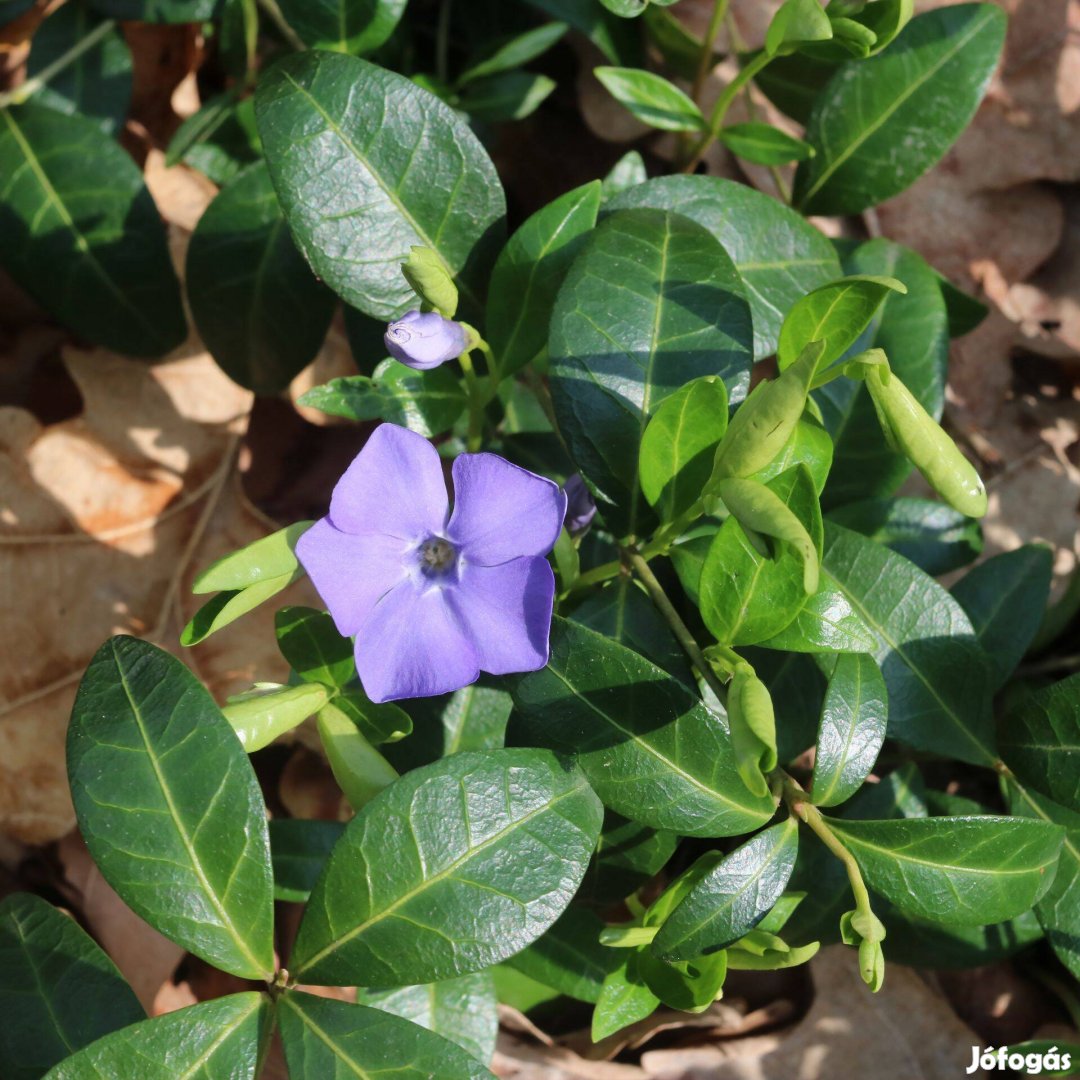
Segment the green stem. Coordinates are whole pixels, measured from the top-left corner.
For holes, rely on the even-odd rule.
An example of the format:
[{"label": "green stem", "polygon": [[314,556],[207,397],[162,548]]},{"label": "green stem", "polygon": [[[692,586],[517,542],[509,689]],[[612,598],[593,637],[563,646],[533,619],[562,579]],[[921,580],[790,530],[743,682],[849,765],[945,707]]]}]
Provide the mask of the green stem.
[{"label": "green stem", "polygon": [[451,0],[442,0],[438,18],[436,44],[436,74],[441,83],[448,82],[449,62],[449,37],[451,10]]},{"label": "green stem", "polygon": [[472,361],[470,352],[466,351],[458,358],[464,375],[467,391],[469,415],[467,441],[467,451],[476,452],[481,448],[483,427],[484,409],[483,391],[479,383]]},{"label": "green stem", "polygon": [[726,16],[729,5],[729,0],[714,0],[713,12],[704,38],[697,68],[691,91],[691,97],[695,102],[699,102],[702,89],[711,68],[715,42],[717,36]]},{"label": "green stem", "polygon": [[726,688],[703,655],[694,637],[672,604],[661,584],[642,555],[633,546],[621,549],[629,565],[642,582],[654,604],[668,623],[676,638],[703,679],[721,703],[726,703],[727,693]]},{"label": "green stem", "polygon": [[721,129],[728,110],[742,88],[749,82],[771,61],[772,57],[763,51],[750,61],[724,89],[718,97],[709,120],[708,130],[702,137],[682,172],[693,174],[705,153],[717,137]]},{"label": "green stem", "polygon": [[4,93],[0,93],[0,107],[22,103],[47,84],[50,79],[69,66],[84,53],[93,47],[115,28],[116,20],[106,19],[91,31],[83,36],[68,50],[34,76],[13,89]]},{"label": "green stem", "polygon": [[306,46],[286,20],[275,0],[258,0],[259,4],[267,14],[289,46],[298,52],[305,51]]}]

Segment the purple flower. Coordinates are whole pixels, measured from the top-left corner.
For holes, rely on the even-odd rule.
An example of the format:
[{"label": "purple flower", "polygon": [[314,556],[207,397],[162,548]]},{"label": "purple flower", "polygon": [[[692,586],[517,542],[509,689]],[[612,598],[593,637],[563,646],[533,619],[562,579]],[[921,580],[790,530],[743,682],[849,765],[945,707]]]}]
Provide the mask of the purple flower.
[{"label": "purple flower", "polygon": [[597,505],[579,473],[575,473],[568,477],[564,486],[567,502],[565,525],[568,531],[573,535],[584,533],[591,523],[597,511]]},{"label": "purple flower", "polygon": [[384,336],[384,343],[391,356],[413,369],[426,370],[434,368],[461,355],[465,350],[467,342],[466,333],[462,325],[435,312],[422,313],[416,309],[408,312],[399,320],[390,324]]},{"label": "purple flower", "polygon": [[328,514],[300,537],[296,552],[343,636],[355,636],[356,666],[366,693],[375,702],[448,693],[476,681],[481,670],[494,674],[537,670],[547,664],[554,591],[553,573],[545,557],[561,530],[566,498],[557,485],[489,453],[461,454],[453,463],[455,503],[451,514],[439,455],[427,439],[388,422],[378,427],[334,489]]}]

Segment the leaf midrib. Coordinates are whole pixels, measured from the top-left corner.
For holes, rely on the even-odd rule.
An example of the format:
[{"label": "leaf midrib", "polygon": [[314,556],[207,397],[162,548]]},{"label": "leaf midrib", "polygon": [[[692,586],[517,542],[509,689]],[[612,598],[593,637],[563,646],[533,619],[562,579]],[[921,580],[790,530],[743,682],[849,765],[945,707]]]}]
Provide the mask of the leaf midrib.
[{"label": "leaf midrib", "polygon": [[318,1025],[308,1012],[293,1002],[287,994],[283,999],[282,1004],[286,1006],[299,1016],[302,1024],[311,1030],[314,1035],[327,1046],[337,1059],[349,1067],[353,1074],[363,1080],[371,1080],[372,1074],[367,1072],[349,1056],[343,1048],[339,1046],[325,1030]]}]

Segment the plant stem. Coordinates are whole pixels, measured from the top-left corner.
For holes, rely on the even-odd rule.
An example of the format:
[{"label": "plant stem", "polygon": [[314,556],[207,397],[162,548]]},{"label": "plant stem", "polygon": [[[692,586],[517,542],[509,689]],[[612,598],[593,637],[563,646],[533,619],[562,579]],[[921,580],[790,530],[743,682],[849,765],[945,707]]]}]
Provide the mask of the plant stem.
[{"label": "plant stem", "polygon": [[106,19],[91,31],[83,36],[68,50],[34,76],[11,90],[0,94],[0,107],[21,103],[46,85],[51,78],[69,66],[84,53],[95,46],[98,42],[115,28],[117,22],[113,19]]},{"label": "plant stem", "polygon": [[691,96],[695,103],[699,102],[702,89],[711,68],[714,51],[715,40],[726,17],[729,4],[729,0],[714,0],[713,12],[704,38],[695,77],[692,85]]},{"label": "plant stem", "polygon": [[436,74],[441,83],[446,83],[448,79],[449,65],[449,35],[452,0],[442,0],[438,18],[436,44]]},{"label": "plant stem", "polygon": [[275,0],[258,0],[259,4],[267,14],[286,42],[296,51],[305,51],[306,46],[285,19]]},{"label": "plant stem", "polygon": [[742,88],[749,82],[771,61],[772,57],[763,51],[750,61],[724,89],[718,97],[709,120],[708,130],[701,138],[690,159],[683,169],[683,173],[693,173],[722,128],[726,113]]},{"label": "plant stem", "polygon": [[476,452],[481,448],[482,440],[484,405],[483,394],[473,365],[470,352],[466,351],[458,358],[464,375],[467,390],[469,414],[467,441],[467,451]]},{"label": "plant stem", "polygon": [[622,548],[625,559],[642,582],[654,604],[668,623],[676,638],[703,679],[721,703],[725,703],[727,696],[726,688],[703,655],[694,637],[672,604],[662,586],[643,557],[633,546]]}]

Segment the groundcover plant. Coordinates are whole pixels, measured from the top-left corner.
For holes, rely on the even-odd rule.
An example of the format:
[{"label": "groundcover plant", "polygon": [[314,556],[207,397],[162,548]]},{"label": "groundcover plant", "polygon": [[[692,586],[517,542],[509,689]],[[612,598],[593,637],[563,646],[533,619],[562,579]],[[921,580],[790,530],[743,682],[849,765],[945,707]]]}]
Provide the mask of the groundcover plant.
[{"label": "groundcover plant", "polygon": [[[591,1003],[597,1041],[665,1006],[701,1012],[722,994],[728,972],[800,966],[828,941],[853,948],[868,993],[881,988],[889,962],[973,967],[1040,943],[1080,977],[1080,675],[1049,685],[1009,680],[1026,653],[1054,639],[1049,550],[1030,545],[980,563],[946,588],[934,578],[975,561],[987,498],[978,474],[941,426],[948,340],[976,324],[981,308],[910,251],[886,239],[831,242],[804,216],[858,214],[901,191],[940,160],[975,112],[1000,55],[1006,18],[989,3],[956,4],[913,16],[911,0],[787,0],[709,111],[697,104],[727,3],[718,0],[707,40],[694,39],[660,0],[539,0],[510,14],[516,34],[492,39],[476,4],[478,53],[452,71],[435,25],[435,73],[415,69],[405,0],[280,0],[259,10],[246,0],[72,0],[45,20],[24,86],[6,94],[0,129],[0,258],[16,280],[79,337],[135,356],[161,356],[184,337],[185,319],[161,224],[138,170],[113,138],[130,92],[130,63],[113,19],[211,20],[232,86],[183,125],[169,150],[222,185],[186,254],[186,296],[200,335],[231,378],[259,392],[278,393],[317,351],[340,297],[361,372],[310,390],[304,404],[375,427],[317,522],[297,522],[203,569],[194,590],[210,597],[182,635],[191,648],[308,574],[326,608],[277,610],[277,642],[293,676],[218,704],[178,658],[126,635],[103,643],[78,689],[66,750],[78,826],[103,876],[163,936],[255,988],[149,1020],[102,949],[44,899],[20,893],[0,903],[0,1072],[10,1077],[255,1077],[277,1027],[291,1076],[489,1077],[498,996],[518,980]],[[528,115],[554,86],[526,68],[568,32],[592,39],[602,85],[640,121],[673,134],[671,174],[647,179],[637,155],[538,210],[507,236],[504,188],[481,139],[486,124]],[[354,816],[347,822],[270,819],[248,756],[303,723],[313,727]],[[717,139],[750,164],[799,165],[786,203],[696,169]],[[762,122],[726,124],[728,108],[752,81],[806,131],[802,139]],[[275,936],[274,900],[307,904],[294,943]],[[983,778],[984,802],[933,787],[950,768]],[[306,993],[309,985],[360,987],[356,1004]],[[936,497],[894,495],[916,468]]]}]

